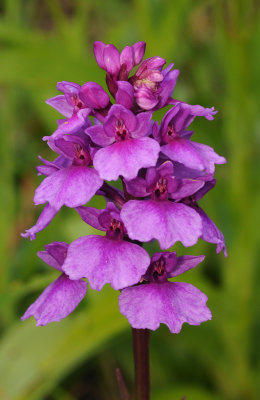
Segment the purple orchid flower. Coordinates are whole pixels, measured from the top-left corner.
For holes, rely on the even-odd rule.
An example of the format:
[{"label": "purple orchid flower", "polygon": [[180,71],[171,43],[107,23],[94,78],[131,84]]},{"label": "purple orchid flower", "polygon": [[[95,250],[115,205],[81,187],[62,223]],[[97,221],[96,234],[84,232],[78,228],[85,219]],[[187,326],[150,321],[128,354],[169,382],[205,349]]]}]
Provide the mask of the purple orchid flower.
[{"label": "purple orchid flower", "polygon": [[47,100],[46,99],[46,103],[54,108],[59,112],[66,117],[66,120],[60,120],[58,128],[51,136],[44,137],[43,140],[53,140],[60,137],[64,136],[65,134],[76,133],[80,129],[89,125],[88,117],[91,111],[91,109],[84,103],[80,97],[81,85],[72,82],[62,81],[62,82],[58,82],[57,87],[58,90],[63,92],[65,94],[56,96]]},{"label": "purple orchid flower", "polygon": [[87,278],[92,289],[99,290],[107,283],[110,283],[112,287],[116,290],[132,285],[138,282],[149,266],[150,258],[144,249],[138,245],[125,240],[127,233],[120,217],[119,211],[113,203],[108,203],[105,210],[98,210],[94,208],[86,207],[78,207],[77,210],[83,220],[93,227],[102,231],[106,232],[106,236],[92,235],[78,238],[69,245],[67,258],[62,268],[71,279]]},{"label": "purple orchid flower", "polygon": [[214,173],[215,167],[213,165],[227,163],[224,157],[220,156],[209,146],[191,141],[190,138],[194,131],[187,130],[187,129],[196,116],[204,116],[207,120],[212,120],[215,113],[214,107],[210,108],[205,108],[198,105],[192,106],[186,103],[178,102],[174,107],[167,112],[163,118],[158,134],[158,140],[162,146],[161,147],[161,152],[171,160],[179,162],[192,169],[196,169],[208,173]]},{"label": "purple orchid flower", "polygon": [[147,272],[144,276],[141,284],[123,289],[119,297],[119,304],[120,312],[126,317],[133,328],[140,329],[149,329],[154,330],[158,329],[161,323],[166,324],[172,333],[179,333],[182,327],[185,322],[191,325],[199,325],[203,322],[211,319],[211,313],[209,309],[206,305],[207,300],[207,296],[191,284],[179,282],[171,282],[167,279],[175,277],[198,265],[204,258],[204,256],[188,256],[176,257],[176,252],[163,252],[154,254]]},{"label": "purple orchid flower", "polygon": [[130,200],[122,206],[121,217],[130,238],[146,242],[156,238],[159,242],[161,249],[166,249],[170,247],[177,241],[181,241],[184,246],[190,246],[196,243],[202,232],[202,227],[201,218],[195,210],[185,204],[180,203],[172,200],[180,200],[191,195],[204,185],[203,181],[188,179],[178,179],[174,176],[172,163],[169,160],[157,168],[149,168],[144,179],[138,177],[134,181],[126,182],[127,189],[129,193],[137,197],[145,197],[149,196],[149,199],[139,200]]},{"label": "purple orchid flower", "polygon": [[43,326],[51,322],[57,321],[57,322],[69,315],[78,305],[85,295],[87,291],[87,283],[82,280],[70,280],[63,270],[63,264],[67,254],[68,244],[63,242],[54,242],[45,246],[46,251],[39,251],[37,254],[42,260],[52,267],[62,272],[62,275],[48,286],[38,298],[27,310],[24,314],[21,319],[24,320],[33,316],[34,316],[37,322],[36,326]]},{"label": "purple orchid flower", "polygon": [[54,142],[55,149],[65,156],[70,161],[70,165],[65,168],[61,168],[44,179],[35,192],[34,201],[36,205],[47,202],[57,210],[58,210],[64,205],[73,208],[86,203],[94,196],[96,192],[102,185],[103,181],[96,170],[90,167],[91,163],[91,151],[86,139],[79,136],[72,135],[64,139],[59,139]]},{"label": "purple orchid flower", "polygon": [[[30,237],[31,240],[35,240],[37,233],[46,228],[58,212],[56,209],[49,204],[47,204],[44,208],[39,217],[35,225],[20,235],[25,238]],[[37,171],[38,171],[38,175],[43,175],[48,176],[58,171],[62,168],[66,168],[70,165],[70,161],[66,158],[64,156],[60,156],[54,160],[54,162],[49,161],[42,158],[43,157],[37,156],[42,162],[43,164],[36,167]]]},{"label": "purple orchid flower", "polygon": [[155,165],[160,151],[160,147],[156,141],[148,137],[151,125],[150,123],[151,113],[148,112],[135,115],[132,112],[121,105],[116,104],[112,106],[105,120],[103,125],[96,125],[91,127],[86,130],[92,141],[103,148],[97,151],[94,157],[93,162],[94,167],[99,172],[101,179],[113,180],[117,180],[120,175],[129,180],[135,178],[138,172],[141,168],[150,167]]},{"label": "purple orchid flower", "polygon": [[50,136],[45,136],[42,140],[50,140],[52,141],[58,138],[62,138],[64,135],[77,133],[80,129],[86,128],[91,125],[88,116],[91,114],[102,118],[102,115],[107,113],[107,108],[110,104],[110,100],[108,95],[101,86],[94,82],[87,82],[81,87],[80,85],[70,82],[63,81],[57,84],[57,89],[63,91],[64,95],[59,95],[46,101],[46,103],[50,105],[66,117],[66,120],[61,120],[57,130]]},{"label": "purple orchid flower", "polygon": [[134,75],[128,81],[133,85],[135,100],[140,108],[146,110],[154,110],[159,109],[167,105],[168,99],[172,94],[175,87],[179,72],[178,70],[171,70],[174,64],[170,64],[165,70],[162,69],[166,61],[159,57],[151,57],[153,58],[146,59],[139,67]]},{"label": "purple orchid flower", "polygon": [[88,143],[86,135],[83,132],[83,135],[71,135],[63,139],[59,139],[50,145],[54,150],[62,155],[53,163],[44,160],[44,165],[37,168],[39,172],[48,175],[35,191],[34,202],[37,205],[47,203],[47,205],[40,216],[35,226],[27,230],[23,235],[25,237],[30,237],[32,241],[35,237],[35,234],[47,226],[63,205],[72,208],[85,204],[95,195],[98,189],[102,186],[103,182],[95,168],[91,168],[91,149]]},{"label": "purple orchid flower", "polygon": [[67,118],[70,118],[79,111],[84,108],[86,108],[86,106],[79,97],[79,94],[81,87],[80,85],[72,82],[63,81],[57,83],[57,89],[65,94],[61,95],[58,95],[45,101],[46,103],[55,109]]}]

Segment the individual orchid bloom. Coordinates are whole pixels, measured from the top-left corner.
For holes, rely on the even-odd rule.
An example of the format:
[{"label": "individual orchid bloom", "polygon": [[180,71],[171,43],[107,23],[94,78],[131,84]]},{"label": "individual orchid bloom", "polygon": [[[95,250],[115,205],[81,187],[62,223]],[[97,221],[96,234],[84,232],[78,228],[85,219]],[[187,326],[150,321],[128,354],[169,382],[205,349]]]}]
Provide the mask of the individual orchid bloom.
[{"label": "individual orchid bloom", "polygon": [[44,160],[44,165],[37,167],[38,172],[47,176],[35,191],[34,202],[37,205],[47,203],[35,226],[27,230],[22,236],[29,237],[33,240],[36,234],[47,226],[51,221],[63,205],[72,208],[85,204],[95,195],[98,189],[102,186],[103,182],[98,173],[95,169],[91,167],[91,150],[88,144],[87,137],[83,133],[83,138],[79,135],[72,135],[63,139],[59,139],[52,143],[53,150],[62,154],[53,163]]},{"label": "individual orchid bloom", "polygon": [[46,103],[54,108],[59,112],[67,118],[64,120],[60,121],[58,128],[51,136],[47,136],[42,139],[44,140],[53,140],[57,138],[62,137],[67,134],[71,134],[75,133],[80,129],[89,123],[88,117],[92,109],[86,105],[80,97],[81,85],[71,82],[63,81],[57,83],[57,89],[65,94],[56,96],[47,100],[46,99]]},{"label": "individual orchid bloom", "polygon": [[66,117],[66,120],[62,120],[59,124],[58,128],[49,138],[48,136],[43,138],[45,140],[54,140],[62,137],[67,134],[73,134],[78,132],[81,128],[85,128],[91,124],[88,118],[89,114],[100,116],[110,103],[109,95],[104,90],[101,86],[94,82],[86,82],[83,86],[70,82],[63,81],[57,84],[57,89],[63,91],[64,95],[59,95],[46,101],[46,103],[50,105]]},{"label": "individual orchid bloom", "polygon": [[107,45],[99,40],[94,43],[94,54],[99,67],[106,71],[114,81],[121,80],[127,80],[130,70],[141,62],[144,54],[146,45],[145,42],[138,42],[131,46],[127,46],[123,49],[121,54],[115,46],[111,44]]},{"label": "individual orchid bloom", "polygon": [[136,115],[121,105],[115,103],[111,108],[107,116],[104,121],[103,125],[99,124],[86,129],[86,132],[94,143],[102,147],[96,153],[93,160],[93,164],[95,168],[99,173],[102,179],[111,180],[117,180],[120,175],[129,180],[135,178],[140,169],[150,167],[155,165],[160,151],[160,147],[157,141],[147,136],[150,134],[151,128],[150,120],[151,118],[151,113],[147,112]]},{"label": "individual orchid bloom", "polygon": [[47,100],[46,99],[46,103],[54,108],[63,115],[67,118],[71,118],[75,114],[76,114],[81,110],[88,108],[89,109],[102,109],[108,106],[110,100],[108,95],[101,86],[94,82],[88,82],[81,86],[75,83],[64,81],[62,82],[58,82],[57,87],[58,90],[63,92],[65,94],[56,96]]},{"label": "individual orchid bloom", "polygon": [[191,141],[190,138],[193,133],[193,131],[187,129],[196,116],[204,116],[207,120],[212,120],[214,115],[217,111],[213,108],[205,108],[198,105],[192,106],[185,103],[179,102],[164,115],[158,134],[158,139],[161,145],[161,152],[171,160],[179,162],[192,169],[196,169],[208,173],[214,173],[215,168],[215,164],[222,164],[226,162],[225,158],[219,155],[209,146]]},{"label": "individual orchid bloom", "polygon": [[91,168],[91,160],[90,149],[85,140],[78,136],[70,136],[65,139],[59,139],[54,142],[55,148],[65,155],[70,161],[70,165],[66,168],[62,168],[45,178],[38,188],[36,190],[34,198],[34,203],[37,205],[47,202],[58,211],[63,205],[73,208],[87,203],[95,194],[98,189],[102,186],[103,182],[98,173],[94,168]]},{"label": "individual orchid bloom", "polygon": [[[56,209],[49,204],[47,204],[42,211],[35,225],[20,235],[25,238],[29,238],[34,241],[37,233],[41,231],[47,227],[58,212]],[[70,160],[65,157],[61,155],[61,156],[57,157],[53,162],[46,160],[39,156],[39,158],[42,162],[42,165],[37,166],[38,175],[42,175],[49,176],[58,171],[62,168],[67,168],[70,164]]]},{"label": "individual orchid bloom", "polygon": [[159,242],[161,249],[167,249],[173,245],[176,241],[181,241],[184,246],[191,246],[196,243],[202,232],[202,225],[200,216],[190,207],[185,204],[174,201],[191,195],[197,191],[204,185],[203,181],[189,179],[177,180],[174,176],[172,163],[168,161],[164,163],[158,168],[149,168],[144,179],[138,178],[132,182],[127,182],[126,186],[129,193],[137,197],[144,197],[149,196],[149,199],[139,200],[130,200],[123,205],[121,213],[121,217],[131,239],[146,242],[156,238]]},{"label": "individual orchid bloom", "polygon": [[73,114],[75,114],[82,109],[87,107],[86,106],[79,97],[79,94],[81,87],[80,85],[72,82],[63,81],[57,83],[57,89],[65,94],[61,95],[58,95],[54,97],[47,100],[46,101],[47,104],[54,108],[63,115],[67,118],[71,118]]},{"label": "individual orchid bloom", "polygon": [[87,278],[92,289],[101,290],[106,283],[110,283],[112,287],[116,290],[132,285],[138,282],[146,271],[150,262],[149,256],[143,248],[136,244],[127,241],[127,233],[120,217],[119,209],[112,203],[108,203],[105,210],[98,210],[94,208],[86,207],[78,207],[77,210],[85,222],[97,229],[106,232],[106,236],[92,235],[78,238],[69,245],[67,257],[63,266],[65,273],[72,279]]},{"label": "individual orchid bloom", "polygon": [[87,283],[81,279],[77,280],[72,280],[64,273],[63,264],[67,254],[68,244],[63,242],[54,242],[45,246],[46,251],[41,251],[36,254],[49,265],[62,273],[59,278],[50,284],[42,293],[38,298],[27,310],[24,314],[21,319],[24,320],[33,316],[37,322],[36,326],[43,326],[51,322],[57,321],[57,322],[66,317],[75,309],[84,297],[87,291]]},{"label": "individual orchid bloom", "polygon": [[166,61],[160,57],[154,57],[144,60],[135,73],[128,81],[133,85],[135,98],[136,102],[141,109],[148,110],[155,110],[164,107],[167,103],[174,90],[179,73],[179,70],[171,70],[174,64],[170,64],[165,70],[162,69]]},{"label": "individual orchid bloom", "polygon": [[179,282],[172,282],[168,280],[181,274],[192,268],[196,267],[204,258],[204,256],[185,256],[177,257],[175,252],[154,253],[147,272],[142,278],[141,283],[134,286],[123,289],[119,297],[119,308],[121,313],[126,317],[133,328],[140,329],[149,329],[154,330],[158,329],[161,323],[166,324],[172,333],[179,333],[184,322],[192,325],[199,325],[203,322],[211,319],[212,315],[209,309],[206,305],[207,300],[207,296],[191,284]]},{"label": "individual orchid bloom", "polygon": [[180,178],[175,172],[174,164],[170,161],[165,161],[158,168],[152,167],[146,170],[145,178],[139,177],[129,181],[125,181],[126,186],[128,193],[137,198],[150,196],[153,200],[156,199],[163,200],[167,199],[180,200],[193,194],[203,187],[205,183],[203,178],[196,179],[192,178]]}]

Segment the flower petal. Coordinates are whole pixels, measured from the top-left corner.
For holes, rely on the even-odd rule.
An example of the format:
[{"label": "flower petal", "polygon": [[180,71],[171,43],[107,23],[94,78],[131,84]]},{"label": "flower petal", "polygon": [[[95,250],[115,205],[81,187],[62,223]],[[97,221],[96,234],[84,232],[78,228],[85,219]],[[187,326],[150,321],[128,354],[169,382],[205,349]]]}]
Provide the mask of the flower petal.
[{"label": "flower petal", "polygon": [[79,95],[80,98],[88,108],[101,109],[105,108],[108,104],[110,100],[108,95],[100,85],[94,82],[86,82],[81,88]]},{"label": "flower petal", "polygon": [[117,84],[118,88],[115,99],[116,99],[116,103],[117,103],[123,106],[128,109],[130,109],[133,107],[134,101],[134,94],[133,87],[129,82],[123,81],[118,81]]},{"label": "flower petal", "polygon": [[147,191],[147,188],[145,179],[137,176],[137,177],[129,181],[125,181],[126,186],[127,190],[128,193],[135,197],[146,197],[150,195],[150,192]]},{"label": "flower petal", "polygon": [[214,173],[215,169],[214,165],[217,164],[222,164],[226,163],[226,159],[222,156],[218,155],[214,150],[213,148],[204,144],[194,142],[190,142],[192,146],[195,150],[204,160],[204,169],[209,173]]},{"label": "flower petal", "polygon": [[205,185],[205,182],[201,180],[187,179],[180,179],[182,180],[177,180],[178,184],[177,188],[172,189],[175,190],[170,192],[170,196],[176,200],[180,200],[190,196],[197,192],[200,189]]},{"label": "flower petal", "polygon": [[215,172],[214,164],[222,164],[226,162],[225,158],[221,156],[214,152],[212,148],[206,145],[194,142],[187,139],[182,138],[178,138],[170,143],[161,147],[161,152],[172,160],[179,162],[185,165],[186,167],[199,170],[204,170],[210,174]]},{"label": "flower petal", "polygon": [[179,162],[185,165],[186,167],[199,170],[204,170],[204,160],[201,156],[192,145],[191,141],[181,138],[177,138],[179,139],[174,140],[170,143],[161,147],[161,152],[171,159],[171,160]]},{"label": "flower petal", "polygon": [[60,124],[58,128],[51,136],[47,136],[43,137],[44,142],[45,141],[50,140],[55,140],[62,137],[67,134],[71,134],[76,133],[82,128],[87,125],[87,127],[89,122],[88,117],[89,113],[90,115],[91,109],[87,108],[85,108],[77,112],[76,114],[75,114],[69,119]]},{"label": "flower petal", "polygon": [[36,190],[34,198],[35,204],[42,204],[47,202],[57,210],[59,210],[64,205],[73,208],[85,204],[94,196],[96,192],[102,185],[103,181],[95,170],[89,167],[79,166],[71,166],[71,167],[62,169],[45,178],[38,188]]},{"label": "flower petal", "polygon": [[76,208],[76,210],[79,214],[82,220],[88,224],[96,229],[100,230],[105,231],[105,230],[99,222],[99,217],[101,213],[104,210],[100,210],[93,207],[81,206],[80,206]]},{"label": "flower petal", "polygon": [[200,256],[195,256],[185,255],[187,256],[183,256],[177,257],[177,262],[174,268],[171,272],[168,273],[168,278],[175,277],[193,268],[194,268],[205,259],[205,256],[204,255]]},{"label": "flower petal", "polygon": [[118,50],[114,45],[110,44],[104,48],[104,50],[103,55],[105,67],[107,72],[113,75],[117,75],[120,69],[120,54]]},{"label": "flower petal", "polygon": [[27,230],[23,233],[20,235],[25,238],[31,237],[30,238],[30,240],[34,240],[36,236],[36,233],[40,232],[42,230],[47,226],[48,226],[57,213],[59,211],[55,209],[55,208],[48,204],[44,208],[39,217],[35,225],[31,228]]},{"label": "flower petal", "polygon": [[214,243],[217,244],[217,253],[219,253],[223,250],[225,257],[227,256],[227,251],[226,249],[224,236],[222,233],[214,223],[208,216],[201,208],[197,206],[193,206],[194,210],[200,215],[202,222],[202,233],[201,238],[206,241],[210,243]]},{"label": "flower petal", "polygon": [[51,322],[57,321],[57,322],[69,315],[77,306],[84,297],[87,290],[87,283],[81,280],[77,281],[71,281],[64,273],[61,276],[47,287],[38,298],[27,310],[21,319],[24,320],[33,316],[34,316],[37,322],[36,326],[43,326]]},{"label": "flower petal", "polygon": [[202,225],[200,216],[190,207],[183,204],[167,201],[139,200],[131,200],[124,204],[121,213],[121,217],[130,238],[134,240],[138,240],[146,242],[156,238],[159,242],[161,249],[167,249],[173,245],[176,241],[181,241],[184,246],[191,246],[195,244],[200,236],[202,231]]},{"label": "flower petal", "polygon": [[77,95],[79,92],[81,86],[79,84],[72,82],[66,81],[62,81],[57,83],[57,90],[61,91],[65,94],[72,95]]},{"label": "flower petal", "polygon": [[186,322],[191,325],[199,325],[203,322],[211,319],[211,313],[209,309],[206,305],[207,300],[207,296],[191,284],[178,282],[177,283],[169,282],[157,284],[155,283],[144,284],[123,289],[119,297],[119,304],[120,312],[125,315],[132,327],[138,329],[149,329],[154,330],[158,329],[161,323],[166,324],[172,333],[179,333],[184,322]]},{"label": "flower petal", "polygon": [[[159,101],[155,108],[155,110],[159,109],[167,105],[167,102],[169,98],[172,94],[174,90],[177,80],[179,74],[179,70],[176,70],[176,69],[169,72],[165,75],[163,80],[160,86],[160,92]],[[164,75],[164,70],[163,73]]]},{"label": "flower petal", "polygon": [[154,108],[158,103],[158,96],[155,94],[148,88],[144,85],[141,86],[141,87],[135,90],[135,98],[137,103],[139,107],[145,110],[150,110]]},{"label": "flower petal", "polygon": [[101,125],[95,125],[86,129],[86,134],[88,134],[93,142],[98,145],[104,147],[102,146],[107,146],[113,143],[115,140],[113,136],[108,136],[103,128],[103,126]]},{"label": "flower petal", "polygon": [[144,138],[132,139],[115,143],[110,146],[101,149],[95,154],[93,162],[95,168],[99,173],[102,179],[113,180],[117,180],[120,175],[121,175],[128,180],[130,180],[136,177],[139,169],[154,166],[156,163],[160,149],[159,144],[154,140],[145,136]]},{"label": "flower petal", "polygon": [[122,51],[120,55],[120,60],[121,68],[124,64],[126,69],[127,75],[127,77],[129,73],[134,66],[134,57],[133,50],[131,46],[126,46]]},{"label": "flower petal", "polygon": [[119,104],[114,104],[110,109],[106,120],[104,123],[104,130],[109,132],[112,128],[115,136],[116,130],[116,125],[117,121],[123,121],[123,122],[125,126],[129,131],[129,132],[133,132],[136,128],[137,121],[136,117],[133,112]]},{"label": "flower petal", "polygon": [[150,132],[151,125],[150,123],[152,115],[152,113],[150,112],[144,112],[140,113],[136,116],[137,120],[137,129],[133,132],[131,134],[132,137],[135,138],[147,136]]},{"label": "flower petal", "polygon": [[40,258],[47,264],[58,270],[62,271],[62,266],[66,257],[67,254],[68,244],[64,242],[52,242],[52,243],[45,245],[45,247],[46,251],[41,251],[37,252],[38,257]]},{"label": "flower petal", "polygon": [[76,210],[79,214],[84,222],[85,222],[96,229],[103,231],[107,230],[108,226],[104,226],[102,223],[103,217],[102,219],[102,214],[107,214],[111,215],[112,213],[112,218],[114,218],[118,220],[120,220],[120,216],[118,208],[110,201],[111,202],[107,202],[107,205],[105,209],[100,210],[93,207],[83,206],[77,207]]},{"label": "flower petal", "polygon": [[48,176],[60,169],[58,165],[54,162],[49,161],[44,159],[40,156],[37,157],[42,161],[43,165],[36,166],[36,169],[38,173],[38,175],[43,175]]},{"label": "flower petal", "polygon": [[132,46],[134,58],[134,64],[136,65],[140,63],[141,62],[145,52],[146,44],[146,43],[142,41],[138,41],[140,42],[137,42]]},{"label": "flower petal", "polygon": [[102,236],[90,235],[91,236],[82,237],[72,242],[69,247],[67,256],[63,268],[67,275],[72,279],[78,279],[84,277],[88,278],[91,289],[100,290],[106,283],[110,283],[112,287],[116,290],[132,285],[138,282],[146,271],[150,262],[150,258],[143,248],[135,244],[124,241],[115,241]]},{"label": "flower petal", "polygon": [[47,100],[46,99],[46,103],[55,109],[63,115],[68,118],[69,118],[72,116],[73,112],[73,106],[69,105],[66,98],[64,95],[59,95],[57,96],[56,96]]},{"label": "flower petal", "polygon": [[106,46],[107,45],[100,41],[96,41],[95,43],[94,41],[94,47],[93,45],[94,50],[94,54],[96,61],[100,68],[102,68],[104,71],[106,68],[104,61],[103,54],[104,56],[104,50]]}]

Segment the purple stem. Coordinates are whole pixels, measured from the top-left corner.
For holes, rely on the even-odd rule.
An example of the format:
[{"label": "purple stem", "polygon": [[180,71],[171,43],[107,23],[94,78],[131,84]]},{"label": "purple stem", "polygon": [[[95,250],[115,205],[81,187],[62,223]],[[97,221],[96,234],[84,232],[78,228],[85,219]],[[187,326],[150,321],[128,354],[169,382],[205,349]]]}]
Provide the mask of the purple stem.
[{"label": "purple stem", "polygon": [[133,340],[134,359],[135,369],[135,386],[136,396],[135,400],[150,400],[150,384],[149,361],[149,343],[150,331],[147,329],[136,329],[132,328]]}]

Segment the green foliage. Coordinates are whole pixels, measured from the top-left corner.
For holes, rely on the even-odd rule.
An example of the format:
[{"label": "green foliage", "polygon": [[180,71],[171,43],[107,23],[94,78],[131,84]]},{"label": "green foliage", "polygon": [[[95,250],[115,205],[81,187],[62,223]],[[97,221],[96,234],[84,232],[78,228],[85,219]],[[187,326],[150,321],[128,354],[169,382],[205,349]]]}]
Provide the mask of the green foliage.
[{"label": "green foliage", "polygon": [[[259,98],[260,8],[257,2],[245,0],[223,2],[218,0],[183,1],[161,0],[116,0],[102,1],[66,0],[18,1],[6,0],[0,4],[0,132],[1,140],[0,155],[1,163],[0,176],[1,188],[0,227],[1,231],[0,252],[0,400],[68,399],[119,399],[113,369],[120,367],[130,389],[133,376],[130,331],[124,318],[119,313],[116,294],[108,288],[99,293],[89,291],[83,304],[65,321],[42,328],[36,328],[34,321],[19,322],[19,318],[27,307],[56,275],[37,259],[36,252],[43,249],[44,244],[56,240],[70,241],[89,232],[73,210],[63,210],[33,243],[19,238],[20,233],[32,225],[40,209],[32,204],[33,193],[39,181],[34,170],[37,153],[47,158],[51,154],[41,140],[42,136],[50,134],[55,128],[58,114],[43,102],[56,94],[56,81],[65,80],[82,83],[89,80],[104,84],[104,73],[96,67],[92,49],[93,40],[100,40],[121,47],[138,40],[147,40],[147,56],[161,55],[181,70],[175,96],[191,103],[207,106],[215,105],[219,111],[214,122],[198,120],[194,122],[197,140],[209,144],[228,159],[228,164],[217,168],[218,185],[202,202],[204,208],[225,234],[229,257],[217,256],[213,245],[200,241],[195,248],[185,249],[177,244],[176,249],[181,254],[207,254],[204,265],[186,274],[185,279],[207,293],[214,320],[197,327],[184,326],[180,335],[171,335],[164,326],[152,335],[151,352],[151,371],[153,400],[180,399],[186,395],[187,400],[258,400],[260,396],[260,349],[258,339],[260,333],[259,292],[260,271],[258,265],[260,231],[259,132]],[[81,384],[92,389],[84,393],[80,388]],[[101,207],[98,197],[94,204]]]},{"label": "green foliage", "polygon": [[103,349],[105,343],[127,327],[127,321],[118,313],[117,296],[112,289],[106,289],[101,296],[94,296],[88,293],[89,307],[85,308],[69,319],[65,319],[60,323],[51,324],[45,327],[37,328],[32,320],[22,324],[16,321],[3,335],[0,353],[0,364],[1,374],[0,378],[1,396],[5,399],[40,399],[54,388],[58,381],[76,366],[81,365],[85,359],[90,357]]}]

